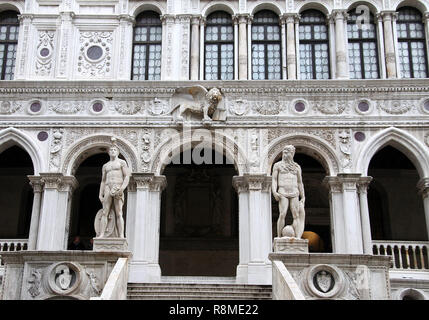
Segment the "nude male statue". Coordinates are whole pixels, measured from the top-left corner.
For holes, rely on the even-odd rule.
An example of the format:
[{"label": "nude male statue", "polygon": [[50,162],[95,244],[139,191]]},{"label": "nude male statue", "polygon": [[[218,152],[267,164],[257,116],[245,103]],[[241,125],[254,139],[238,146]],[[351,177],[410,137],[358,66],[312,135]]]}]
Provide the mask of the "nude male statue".
[{"label": "nude male statue", "polygon": [[[118,148],[113,144],[109,149],[110,161],[103,165],[102,170],[102,179],[100,187],[99,198],[104,208],[100,210],[101,217],[96,217],[96,226],[97,238],[102,238],[111,236],[115,237],[124,238],[124,223],[122,209],[124,201],[124,191],[128,185],[131,173],[125,161],[118,158],[119,152]],[[108,230],[108,218],[111,211],[114,211],[114,216],[116,227],[116,234],[112,234],[113,230]],[[97,227],[97,218],[99,219],[98,229]]]},{"label": "nude male statue", "polygon": [[[279,217],[277,223],[277,236],[280,238],[284,236],[290,237],[301,238],[304,228],[304,219],[305,215],[304,208],[305,200],[304,189],[302,181],[302,175],[300,166],[296,162],[292,161],[295,153],[295,147],[291,145],[287,145],[284,149],[282,155],[282,160],[274,164],[272,178],[272,192],[274,197],[279,203]],[[285,219],[289,207],[293,217],[293,225],[285,227]]]}]

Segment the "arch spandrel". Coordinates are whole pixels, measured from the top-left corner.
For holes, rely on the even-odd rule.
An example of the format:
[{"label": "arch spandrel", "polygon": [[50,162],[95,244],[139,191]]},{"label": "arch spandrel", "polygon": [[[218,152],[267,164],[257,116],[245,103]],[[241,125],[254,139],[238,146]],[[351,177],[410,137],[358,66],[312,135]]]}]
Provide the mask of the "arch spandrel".
[{"label": "arch spandrel", "polygon": [[425,145],[415,137],[408,133],[400,129],[394,127],[390,127],[377,133],[367,140],[365,144],[358,153],[355,159],[356,162],[355,167],[357,172],[362,173],[363,177],[367,175],[370,162],[375,154],[384,147],[389,145],[397,149],[407,156],[416,168],[421,178],[429,176],[429,154]]},{"label": "arch spandrel", "polygon": [[319,161],[325,169],[327,175],[334,176],[340,171],[340,162],[334,150],[326,143],[320,139],[314,136],[304,135],[287,135],[278,138],[271,142],[269,146],[264,150],[263,157],[264,162],[262,171],[269,175],[271,175],[272,166],[286,145],[294,145],[297,151],[308,155]]},{"label": "arch spandrel", "polygon": [[167,13],[165,7],[157,1],[148,1],[142,2],[143,1],[135,3],[132,7],[131,5],[129,9],[129,14],[135,18],[136,17],[141,13],[145,11],[153,11],[158,13],[161,15],[163,15]]},{"label": "arch spandrel", "polygon": [[224,11],[231,15],[235,15],[237,13],[237,9],[235,8],[234,8],[232,4],[226,1],[210,1],[201,11],[201,15],[206,18],[207,18],[208,15],[217,11]]},{"label": "arch spandrel", "polygon": [[[112,145],[111,138],[113,137],[117,139],[115,143],[119,150],[125,159],[132,172],[137,172],[138,170],[137,152],[133,147],[123,140],[115,136],[107,135],[93,135],[79,140],[69,147],[65,154],[61,172],[66,175],[74,175],[80,164],[87,158],[97,153],[108,152],[107,148],[108,148]],[[101,150],[102,148],[106,148],[106,150]]]},{"label": "arch spandrel", "polygon": [[278,3],[271,1],[265,1],[262,3],[257,3],[252,7],[250,9],[251,15],[253,15],[259,11],[264,10],[268,10],[272,11],[278,15],[282,15],[285,11]]},{"label": "arch spandrel", "polygon": [[25,133],[15,128],[11,127],[0,131],[0,153],[11,146],[16,145],[20,147],[28,153],[33,163],[34,175],[39,175],[40,172],[46,172],[42,154],[40,152],[40,148],[32,138]]}]

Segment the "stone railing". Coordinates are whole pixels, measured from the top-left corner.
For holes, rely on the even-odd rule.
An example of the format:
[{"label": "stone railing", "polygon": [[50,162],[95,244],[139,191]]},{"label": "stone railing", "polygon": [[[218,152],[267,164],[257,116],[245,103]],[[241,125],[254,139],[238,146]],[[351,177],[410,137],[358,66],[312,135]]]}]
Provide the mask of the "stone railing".
[{"label": "stone railing", "polygon": [[391,268],[395,270],[429,270],[428,250],[429,246],[429,242],[400,241],[373,241],[373,254],[376,255],[392,256],[392,263]]},{"label": "stone railing", "polygon": [[304,296],[294,279],[285,266],[282,261],[273,261],[273,291],[273,300],[305,300]]},{"label": "stone railing", "polygon": [[119,258],[114,267],[108,279],[100,296],[90,298],[90,300],[125,300],[127,296],[128,271],[128,258]]},{"label": "stone railing", "polygon": [[12,252],[16,251],[27,250],[28,244],[28,239],[0,239],[0,265],[2,265],[3,264],[1,260],[1,252]]}]

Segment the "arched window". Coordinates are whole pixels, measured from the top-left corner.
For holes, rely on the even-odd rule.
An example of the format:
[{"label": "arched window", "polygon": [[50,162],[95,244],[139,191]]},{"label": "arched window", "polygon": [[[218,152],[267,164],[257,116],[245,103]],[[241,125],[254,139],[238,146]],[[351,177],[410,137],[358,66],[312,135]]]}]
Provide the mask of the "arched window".
[{"label": "arched window", "polygon": [[421,13],[416,9],[409,7],[404,7],[398,10],[397,28],[398,40],[398,46],[401,76],[404,78],[427,78],[427,61],[425,39],[424,27]]},{"label": "arched window", "polygon": [[162,30],[162,24],[158,13],[151,11],[146,11],[136,16],[136,23],[134,28],[133,43],[133,56],[132,79],[135,80],[160,80],[161,72],[161,52]]},{"label": "arched window", "polygon": [[234,33],[231,15],[223,11],[219,11],[211,14],[207,17],[205,33],[205,80],[233,80],[234,76]]},{"label": "arched window", "polygon": [[17,43],[18,42],[19,24],[17,13],[13,11],[5,11],[0,14],[0,67],[1,73],[0,80],[9,80],[13,79],[15,66]]},{"label": "arched window", "polygon": [[256,13],[252,24],[252,80],[276,80],[281,79],[281,38],[280,33],[279,18],[274,12],[267,10],[263,10]]},{"label": "arched window", "polygon": [[300,71],[301,79],[330,79],[329,50],[329,45],[328,30],[325,16],[320,12],[316,10],[307,10],[302,13],[301,16],[299,28],[299,39],[300,43],[299,47],[300,53]]},{"label": "arched window", "polygon": [[348,41],[349,61],[350,79],[375,79],[379,78],[379,69],[378,56],[377,43],[376,26],[374,22],[374,17],[372,13],[370,13],[370,20],[363,23],[358,19],[360,15],[354,9],[348,13],[349,15],[347,23]]}]

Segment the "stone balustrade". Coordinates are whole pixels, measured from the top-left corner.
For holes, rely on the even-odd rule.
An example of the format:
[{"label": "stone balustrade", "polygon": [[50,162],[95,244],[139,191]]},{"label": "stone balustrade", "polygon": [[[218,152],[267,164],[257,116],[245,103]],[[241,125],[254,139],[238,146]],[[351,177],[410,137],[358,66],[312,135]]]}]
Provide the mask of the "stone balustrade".
[{"label": "stone balustrade", "polygon": [[392,256],[392,263],[391,267],[395,270],[421,270],[427,271],[429,268],[428,252],[429,242],[401,241],[373,241],[373,254],[376,255]]},{"label": "stone balustrade", "polygon": [[[11,252],[23,250],[27,250],[28,244],[28,239],[0,239],[0,255],[1,253],[2,252]],[[2,265],[3,264],[0,256],[0,265]]]}]

